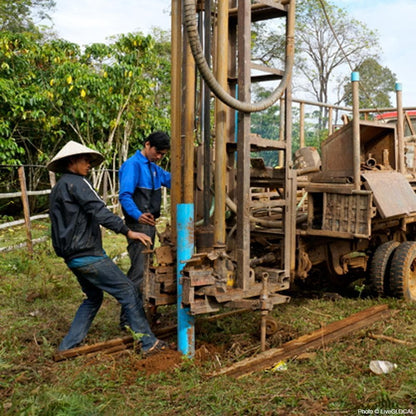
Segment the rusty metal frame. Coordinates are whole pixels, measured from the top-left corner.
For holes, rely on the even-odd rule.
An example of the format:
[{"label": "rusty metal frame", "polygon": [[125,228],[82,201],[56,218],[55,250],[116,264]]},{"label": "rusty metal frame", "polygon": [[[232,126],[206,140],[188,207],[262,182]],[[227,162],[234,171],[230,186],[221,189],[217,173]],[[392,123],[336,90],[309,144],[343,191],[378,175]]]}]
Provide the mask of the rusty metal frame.
[{"label": "rusty metal frame", "polygon": [[[204,120],[200,143],[204,144],[204,161],[209,164],[211,159],[208,134],[210,105],[208,92],[197,92],[204,85],[202,80],[194,80],[195,64],[189,51],[186,32],[182,29],[183,14],[183,1],[172,0],[172,183],[171,200],[173,233],[171,241],[175,241],[176,204],[193,202],[195,184],[204,186],[204,213],[201,221],[206,226],[213,225],[212,249],[218,253],[197,255],[187,263],[180,278],[185,289],[184,302],[190,305],[192,313],[202,313],[216,310],[219,304],[236,307],[247,305],[270,308],[277,303],[285,302],[289,299],[276,293],[288,288],[290,274],[295,268],[296,222],[296,174],[291,172],[291,89],[286,87],[285,96],[281,101],[281,130],[279,142],[256,137],[251,134],[251,112],[232,110],[219,99],[215,99],[214,126],[214,193],[215,209],[213,218],[209,217],[206,200],[210,195],[206,188],[210,178],[210,167],[204,166],[204,179],[194,183],[195,176],[193,146],[197,138],[198,126],[194,121],[197,117]],[[281,17],[288,18],[289,4],[294,4],[294,0],[277,3],[245,0],[219,1],[213,11],[207,5],[207,0],[199,0],[196,9],[200,19],[200,36],[205,35],[205,47],[209,46],[213,52],[212,58],[218,83],[243,103],[250,103],[251,83],[261,80],[287,78],[287,74],[279,70],[264,69],[265,76],[252,76],[252,69],[263,69],[251,62],[251,25],[252,21]],[[251,253],[252,237],[259,239],[252,232],[253,223],[257,231],[282,240],[282,249],[278,256],[281,266],[277,268],[260,267],[256,277],[252,264]],[[269,218],[257,218],[252,215],[253,206],[250,190],[252,186],[268,187],[275,186],[278,202],[263,202],[275,213]],[[272,149],[278,152],[283,162],[282,170],[274,171],[260,165],[255,170],[251,166],[251,151],[257,149]],[[153,270],[159,284],[154,287],[171,286],[170,273],[161,273],[172,269],[164,265],[160,271]],[[235,216],[235,226],[230,230],[226,220],[226,209],[231,209]],[[203,95],[204,114],[196,114],[197,102]],[[153,294],[153,302],[161,304],[172,295],[159,297]],[[228,247],[229,238],[233,231],[236,235],[234,248]],[[285,53],[293,60],[293,38]],[[215,40],[211,43],[206,39],[211,29]],[[207,10],[209,14],[204,22],[203,12]],[[195,277],[204,275],[204,280]]]},{"label": "rusty metal frame", "polygon": [[[249,263],[250,259],[250,227],[249,212],[250,164],[250,122],[251,118],[249,113],[238,112],[237,158],[237,192],[236,197],[238,209],[237,214],[237,245],[236,249],[237,269],[237,287],[247,291],[249,285],[250,267]],[[240,0],[238,10],[238,91],[239,99],[249,103],[250,100],[251,74],[251,12],[250,7],[252,3],[248,0]]]}]

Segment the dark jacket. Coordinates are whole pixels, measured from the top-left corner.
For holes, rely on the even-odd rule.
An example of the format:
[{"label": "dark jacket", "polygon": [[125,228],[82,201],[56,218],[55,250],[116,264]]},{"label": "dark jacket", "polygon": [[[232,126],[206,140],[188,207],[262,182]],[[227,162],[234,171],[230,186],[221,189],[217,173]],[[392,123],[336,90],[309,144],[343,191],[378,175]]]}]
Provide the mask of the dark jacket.
[{"label": "dark jacket", "polygon": [[127,235],[128,229],[121,218],[111,212],[85,177],[71,173],[65,173],[53,188],[50,197],[50,215],[52,230],[52,241],[56,254],[61,257],[67,262],[73,258],[87,256],[103,256],[103,251],[100,225],[105,227],[115,232]]},{"label": "dark jacket", "polygon": [[171,174],[154,163],[149,161],[139,150],[131,157],[124,162],[120,169],[119,174],[120,185],[119,198],[127,224],[135,224],[143,213],[152,213],[155,219],[160,216],[161,196],[161,187],[164,186],[170,189],[171,185]]}]

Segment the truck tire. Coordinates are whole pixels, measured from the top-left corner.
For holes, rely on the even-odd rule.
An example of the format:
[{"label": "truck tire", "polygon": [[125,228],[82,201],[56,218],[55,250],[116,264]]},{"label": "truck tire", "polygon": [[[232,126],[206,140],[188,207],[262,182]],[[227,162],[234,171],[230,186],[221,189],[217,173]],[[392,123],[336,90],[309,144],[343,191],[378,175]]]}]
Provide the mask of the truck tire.
[{"label": "truck tire", "polygon": [[392,260],[390,272],[390,290],[395,297],[404,299],[408,301],[416,301],[416,242],[409,241],[401,243],[399,247],[395,251]]},{"label": "truck tire", "polygon": [[389,241],[380,245],[376,250],[372,258],[370,265],[370,271],[369,276],[372,293],[378,296],[382,296],[388,294],[389,290],[389,279],[391,262],[394,252],[400,243],[396,241]]}]

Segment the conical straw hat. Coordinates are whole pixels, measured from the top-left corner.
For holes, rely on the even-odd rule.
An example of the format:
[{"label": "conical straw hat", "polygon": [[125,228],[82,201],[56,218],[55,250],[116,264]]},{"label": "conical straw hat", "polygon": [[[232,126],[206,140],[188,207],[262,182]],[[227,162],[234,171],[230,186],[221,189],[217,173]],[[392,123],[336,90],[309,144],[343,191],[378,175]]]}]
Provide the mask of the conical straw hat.
[{"label": "conical straw hat", "polygon": [[68,161],[67,158],[72,156],[79,155],[88,155],[91,159],[90,163],[92,167],[98,166],[104,159],[104,156],[100,153],[81,144],[74,141],[69,141],[55,156],[47,165],[48,170],[55,172],[62,172],[66,171]]}]

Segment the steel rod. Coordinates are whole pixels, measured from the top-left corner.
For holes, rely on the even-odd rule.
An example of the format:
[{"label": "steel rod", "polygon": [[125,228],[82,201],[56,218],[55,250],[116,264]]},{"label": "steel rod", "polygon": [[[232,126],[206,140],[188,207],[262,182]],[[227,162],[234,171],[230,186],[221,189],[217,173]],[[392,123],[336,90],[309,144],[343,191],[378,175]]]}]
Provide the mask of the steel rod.
[{"label": "steel rod", "polygon": [[360,153],[360,124],[359,101],[359,72],[352,72],[351,77],[352,85],[353,107],[353,168],[354,186],[357,191],[361,188],[361,183],[360,166],[361,162]]},{"label": "steel rod", "polygon": [[[218,245],[224,245],[226,237],[225,212],[226,208],[226,161],[227,107],[222,101],[216,98],[215,122],[216,120],[215,129],[216,133],[215,138],[215,201],[214,228],[214,243]],[[216,63],[217,79],[219,83],[223,88],[227,88],[228,62],[228,0],[219,2],[218,9],[217,32],[217,49],[216,54],[217,58]]]},{"label": "steel rod", "polygon": [[[237,269],[237,276],[236,283],[237,287],[244,290],[248,289],[250,282],[250,181],[250,143],[249,139],[251,127],[250,124],[250,113],[239,111],[238,117],[237,160],[237,242],[236,247]],[[239,98],[241,101],[250,102],[251,67],[251,2],[248,0],[239,1],[238,14],[238,86]]]},{"label": "steel rod", "polygon": [[185,57],[185,106],[186,110],[184,113],[184,155],[183,202],[188,203],[194,203],[194,151],[195,109],[195,64],[191,50],[188,42],[186,42]]},{"label": "steel rod", "polygon": [[[211,191],[210,193],[211,183],[211,133],[210,90],[208,84],[203,80],[203,109],[202,113],[203,131],[204,159],[204,187],[203,191],[204,195],[204,225],[210,224]],[[204,29],[204,47],[205,57],[208,66],[210,66],[211,60],[211,0],[205,0]]]},{"label": "steel rod", "polygon": [[171,33],[171,51],[172,57],[171,80],[171,168],[172,172],[171,195],[171,212],[172,238],[175,242],[176,232],[176,210],[177,204],[181,202],[182,194],[182,163],[181,159],[182,153],[181,126],[182,102],[181,98],[182,60],[182,34],[181,30],[182,18],[182,13],[181,0],[172,0]]},{"label": "steel rod", "polygon": [[401,83],[396,83],[395,88],[396,92],[397,110],[397,133],[398,153],[399,157],[398,158],[398,169],[403,175],[405,172],[405,162],[404,139],[404,115],[402,101],[402,87]]}]

